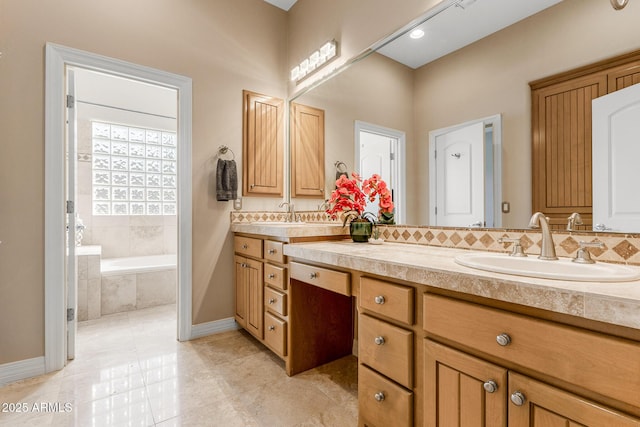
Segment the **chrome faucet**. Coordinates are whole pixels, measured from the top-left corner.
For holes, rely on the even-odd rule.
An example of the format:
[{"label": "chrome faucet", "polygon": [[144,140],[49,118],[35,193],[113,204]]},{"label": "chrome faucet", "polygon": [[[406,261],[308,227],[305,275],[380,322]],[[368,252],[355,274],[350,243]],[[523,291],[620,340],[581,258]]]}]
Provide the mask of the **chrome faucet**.
[{"label": "chrome faucet", "polygon": [[296,220],[296,216],[294,208],[294,205],[288,202],[283,202],[279,204],[279,207],[286,207],[287,216],[286,219],[287,222],[293,222]]},{"label": "chrome faucet", "polygon": [[549,225],[548,220],[544,214],[540,212],[535,212],[530,219],[529,227],[534,228],[541,228],[542,236],[541,246],[542,245],[540,256],[537,258],[544,260],[557,260],[552,234]]},{"label": "chrome faucet", "polygon": [[575,231],[575,226],[578,225],[583,225],[583,222],[580,214],[576,212],[574,212],[568,218],[567,231]]}]

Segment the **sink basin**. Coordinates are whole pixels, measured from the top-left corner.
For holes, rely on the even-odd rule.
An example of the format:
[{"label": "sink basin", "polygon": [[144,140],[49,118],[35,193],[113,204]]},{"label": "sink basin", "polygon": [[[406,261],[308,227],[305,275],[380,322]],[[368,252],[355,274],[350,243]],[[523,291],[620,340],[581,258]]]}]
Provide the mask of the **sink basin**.
[{"label": "sink basin", "polygon": [[541,260],[535,256],[521,257],[511,257],[505,254],[475,253],[456,257],[455,262],[461,265],[482,270],[521,276],[559,280],[572,281],[609,282],[631,281],[640,279],[640,269],[630,267],[622,265],[604,263],[586,264],[577,264],[568,259],[560,259],[555,261]]}]

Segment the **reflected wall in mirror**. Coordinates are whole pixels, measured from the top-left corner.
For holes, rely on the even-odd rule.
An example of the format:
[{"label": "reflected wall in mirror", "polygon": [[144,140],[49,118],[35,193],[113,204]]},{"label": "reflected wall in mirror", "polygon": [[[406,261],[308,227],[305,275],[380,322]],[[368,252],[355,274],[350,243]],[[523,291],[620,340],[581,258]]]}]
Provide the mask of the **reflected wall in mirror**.
[{"label": "reflected wall in mirror", "polygon": [[[327,177],[333,175],[334,161],[341,160],[354,168],[353,137],[354,121],[360,120],[404,131],[407,137],[407,156],[406,173],[407,189],[406,222],[412,224],[429,224],[429,131],[500,113],[503,119],[503,181],[502,200],[511,203],[510,213],[502,214],[502,227],[525,228],[532,213],[531,105],[530,82],[640,48],[637,25],[640,20],[640,4],[631,4],[621,11],[614,11],[609,4],[600,0],[565,0],[530,17],[421,67],[414,69],[376,53],[353,65],[345,71],[305,94],[297,101],[326,110],[326,149],[325,164]],[[463,10],[469,13],[486,0],[478,0]],[[448,31],[459,31],[462,26],[451,26]],[[438,19],[451,8],[432,19]],[[327,188],[332,188],[332,182],[327,182]],[[499,0],[509,3],[513,0]]]}]

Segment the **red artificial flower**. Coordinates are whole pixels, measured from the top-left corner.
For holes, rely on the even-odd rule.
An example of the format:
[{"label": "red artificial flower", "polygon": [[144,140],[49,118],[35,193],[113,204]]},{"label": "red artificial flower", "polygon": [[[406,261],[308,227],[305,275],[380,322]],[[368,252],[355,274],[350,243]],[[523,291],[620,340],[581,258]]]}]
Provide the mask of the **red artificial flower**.
[{"label": "red artificial flower", "polygon": [[[377,195],[379,198],[379,214],[386,212],[392,212],[394,207],[390,191],[386,184],[377,173],[368,178],[363,181],[358,174],[352,172],[352,179],[342,174],[336,182],[336,188],[332,193],[328,201],[330,206],[326,211],[332,219],[336,220],[339,214],[349,214],[358,218],[362,218],[366,204],[367,199],[371,202],[375,201]],[[345,217],[345,223],[349,216]]]}]

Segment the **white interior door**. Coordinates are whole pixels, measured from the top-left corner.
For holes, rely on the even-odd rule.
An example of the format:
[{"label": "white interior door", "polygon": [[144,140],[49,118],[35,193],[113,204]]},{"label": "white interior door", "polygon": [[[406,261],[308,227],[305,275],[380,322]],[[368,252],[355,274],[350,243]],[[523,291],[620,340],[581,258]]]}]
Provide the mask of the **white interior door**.
[{"label": "white interior door", "polygon": [[[360,131],[360,154],[359,169],[362,179],[368,178],[374,174],[378,174],[387,184],[392,190],[394,187],[393,172],[394,154],[397,143],[397,139],[382,135],[365,131]],[[367,201],[366,211],[370,212],[377,216],[379,210],[377,196],[374,202]]]},{"label": "white interior door", "polygon": [[75,343],[77,328],[77,271],[75,238],[76,224],[75,204],[76,200],[76,170],[77,148],[75,86],[74,71],[67,67],[67,96],[66,103],[67,107],[66,128],[67,139],[66,144],[67,149],[66,176],[66,198],[67,202],[66,211],[67,222],[66,245],[66,307],[67,331],[66,338],[67,358],[72,360],[75,356]]},{"label": "white interior door", "polygon": [[431,171],[430,176],[436,180],[435,191],[435,203],[432,214],[436,220],[431,222],[438,226],[485,226],[484,193],[484,124],[480,122],[474,124],[467,126],[438,135],[435,139],[435,150],[434,154],[436,171]]},{"label": "white interior door", "polygon": [[636,173],[640,150],[638,139],[640,132],[640,83],[592,100],[592,157],[599,160],[593,162],[592,176],[593,202],[593,222],[595,230],[633,231],[640,229],[640,192]]}]

